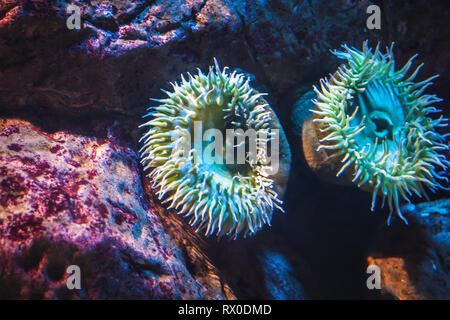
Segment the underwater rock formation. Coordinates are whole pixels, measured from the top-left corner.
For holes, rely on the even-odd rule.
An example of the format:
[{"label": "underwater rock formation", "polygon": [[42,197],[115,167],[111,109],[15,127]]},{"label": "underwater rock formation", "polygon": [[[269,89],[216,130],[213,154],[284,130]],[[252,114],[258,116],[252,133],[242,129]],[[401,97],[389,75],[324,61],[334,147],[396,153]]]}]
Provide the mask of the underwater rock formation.
[{"label": "underwater rock formation", "polygon": [[[137,158],[135,152],[111,139],[99,139],[60,132],[49,134],[24,121],[0,119],[0,298],[89,299],[227,299],[235,296],[218,275],[215,268],[204,254],[196,239],[180,225],[161,220],[159,208],[144,196],[144,189],[140,181]],[[78,265],[81,271],[81,290],[69,290],[66,285],[67,276],[66,269],[71,265]],[[182,239],[175,239],[169,234],[175,234]]]},{"label": "underwater rock formation", "polygon": [[408,204],[402,208],[410,223],[408,227],[398,223],[393,225],[391,230],[381,227],[372,244],[371,254],[367,260],[369,265],[377,265],[381,272],[381,292],[386,298],[403,299],[450,299],[450,224],[449,220],[450,214],[450,199],[444,199],[433,202],[422,203],[417,205]]},{"label": "underwater rock formation", "polygon": [[221,274],[231,288],[238,299],[265,299],[298,300],[314,299],[320,296],[320,290],[317,285],[318,276],[301,252],[284,239],[283,235],[278,234],[272,229],[268,232],[260,232],[251,238],[231,241],[215,241],[215,239],[208,239],[210,256],[215,266],[220,270]]},{"label": "underwater rock formation", "polygon": [[271,299],[280,300],[305,300],[309,298],[306,292],[302,285],[294,276],[295,272],[287,257],[280,253],[266,250],[260,259],[265,276],[264,278],[266,287]]},{"label": "underwater rock formation", "polygon": [[[300,1],[294,9],[294,2],[286,0],[267,1],[191,0],[166,0],[154,2],[125,0],[117,1],[67,1],[13,0],[0,3],[0,58],[1,63],[0,84],[3,93],[0,97],[1,108],[17,106],[27,109],[32,105],[40,105],[46,108],[105,110],[131,115],[142,115],[142,106],[147,105],[147,97],[158,97],[160,88],[168,88],[168,83],[184,72],[207,67],[213,57],[226,64],[241,67],[263,79],[278,92],[286,91],[304,78],[335,63],[327,59],[329,46],[339,46],[351,34],[353,39],[361,41],[368,36],[364,31],[366,0],[354,5],[342,0],[324,1]],[[66,10],[68,4],[76,5],[80,8],[81,30],[69,30],[65,24],[70,15]]]}]

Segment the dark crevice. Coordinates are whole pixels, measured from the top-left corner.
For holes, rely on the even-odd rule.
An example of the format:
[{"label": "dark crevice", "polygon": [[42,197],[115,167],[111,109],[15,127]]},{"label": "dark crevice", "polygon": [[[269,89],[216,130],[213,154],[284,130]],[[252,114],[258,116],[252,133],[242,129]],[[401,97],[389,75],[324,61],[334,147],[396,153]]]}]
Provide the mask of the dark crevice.
[{"label": "dark crevice", "polygon": [[156,26],[158,32],[162,33],[166,33],[170,31],[175,30],[179,28],[185,23],[191,21],[195,23],[197,23],[197,16],[202,10],[206,4],[208,0],[204,0],[197,10],[197,8],[196,7],[192,7],[191,13],[188,15],[183,16],[183,17],[180,21],[172,22],[168,21],[161,17],[156,17],[161,20],[157,27]]},{"label": "dark crevice", "polygon": [[147,271],[151,272],[153,276],[161,276],[167,274],[164,269],[164,267],[160,262],[156,260],[152,261],[147,258],[130,254],[134,252],[132,250],[121,249],[120,252],[122,259],[132,267],[134,271],[141,274]]},{"label": "dark crevice", "polygon": [[81,18],[90,23],[95,27],[101,29],[105,31],[110,31],[116,33],[121,25],[128,25],[134,20],[141,14],[145,11],[149,9],[155,2],[154,0],[150,1],[147,1],[146,4],[140,7],[136,7],[130,12],[123,13],[119,12],[115,14],[114,18],[107,17],[89,18],[89,16]]},{"label": "dark crevice", "polygon": [[194,7],[192,9],[191,14],[187,16],[182,19],[183,22],[194,21],[192,22],[197,22],[196,18],[198,13],[199,13],[202,11],[208,0],[204,0],[201,4],[198,9]]},{"label": "dark crevice", "polygon": [[118,22],[122,25],[127,25],[129,24],[145,11],[149,9],[156,1],[154,0],[150,0],[152,1],[146,1],[146,5],[144,5],[141,7],[137,7],[136,9],[129,13],[125,13],[121,15],[118,16]]}]

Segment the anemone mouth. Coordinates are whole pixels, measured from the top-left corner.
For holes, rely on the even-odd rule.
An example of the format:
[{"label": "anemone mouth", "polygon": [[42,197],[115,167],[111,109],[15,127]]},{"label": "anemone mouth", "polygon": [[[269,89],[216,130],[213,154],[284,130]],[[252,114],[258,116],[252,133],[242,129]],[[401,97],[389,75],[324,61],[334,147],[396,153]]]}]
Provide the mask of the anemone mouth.
[{"label": "anemone mouth", "polygon": [[383,139],[385,138],[390,140],[394,140],[394,126],[390,118],[386,114],[374,112],[369,115],[366,128],[371,131],[372,135],[379,139]]},{"label": "anemone mouth", "polygon": [[321,91],[314,87],[318,97],[315,101],[314,119],[324,136],[320,141],[319,149],[331,150],[343,163],[337,174],[338,178],[345,170],[351,172],[353,181],[357,186],[372,190],[372,212],[374,209],[377,195],[381,195],[383,207],[386,200],[390,209],[388,220],[388,225],[394,211],[407,223],[400,210],[399,198],[409,202],[412,195],[425,196],[424,185],[434,191],[438,188],[443,188],[440,182],[449,180],[444,176],[449,163],[441,151],[449,149],[445,142],[445,136],[438,133],[437,128],[446,126],[446,118],[432,119],[429,114],[441,111],[431,105],[442,100],[433,95],[422,95],[423,91],[430,85],[435,76],[418,83],[413,82],[421,65],[408,77],[406,75],[411,67],[413,56],[401,70],[395,71],[391,45],[386,54],[380,53],[378,45],[373,53],[365,41],[362,51],[344,46],[344,51],[333,51],[336,56],[347,61],[328,79],[321,79]]},{"label": "anemone mouth", "polygon": [[362,124],[363,128],[353,137],[353,144],[360,150],[376,145],[374,148],[373,161],[380,161],[385,155],[385,150],[386,146],[390,154],[386,165],[388,170],[392,170],[394,166],[398,165],[401,143],[405,137],[405,110],[399,97],[398,91],[391,82],[380,79],[376,77],[364,86],[359,88],[361,92],[356,94],[354,99],[349,99],[348,105],[350,109],[348,113],[355,113],[354,119],[349,122],[349,125],[352,130],[358,130]]},{"label": "anemone mouth", "polygon": [[[227,67],[221,71],[215,59],[215,66],[210,68],[207,76],[199,70],[197,75],[188,74],[188,81],[181,75],[181,83],[172,83],[173,92],[166,92],[169,98],[156,100],[161,105],[151,108],[149,115],[152,119],[140,127],[148,126],[149,129],[140,140],[143,144],[141,155],[144,170],[148,170],[159,199],[170,204],[169,209],[175,209],[177,213],[189,218],[189,224],[196,228],[196,232],[203,231],[206,236],[212,235],[234,237],[241,235],[253,234],[265,225],[270,225],[273,209],[280,208],[282,203],[274,189],[274,182],[267,173],[270,168],[267,149],[273,138],[271,127],[272,116],[271,109],[262,94],[251,88],[248,80],[241,74],[226,72]],[[204,151],[221,136],[227,136],[229,130],[233,130],[237,133],[230,139],[226,139],[220,148],[214,148],[209,157],[205,157]],[[230,155],[228,147],[232,150],[232,159],[241,152],[241,162],[227,160]],[[255,136],[247,136],[247,131],[251,131]],[[254,149],[250,148],[251,140],[255,143]],[[219,130],[220,136],[213,134]],[[244,145],[243,149],[238,147]]]},{"label": "anemone mouth", "polygon": [[399,134],[405,121],[404,109],[398,95],[398,90],[395,89],[394,85],[389,82],[375,79],[368,82],[363,92],[357,94],[354,102],[349,102],[350,106],[358,110],[354,121],[350,124],[355,127],[361,122],[365,121],[365,127],[357,136],[357,138],[361,136],[365,137],[373,142],[377,139],[386,139],[392,141],[395,139],[400,139]]}]

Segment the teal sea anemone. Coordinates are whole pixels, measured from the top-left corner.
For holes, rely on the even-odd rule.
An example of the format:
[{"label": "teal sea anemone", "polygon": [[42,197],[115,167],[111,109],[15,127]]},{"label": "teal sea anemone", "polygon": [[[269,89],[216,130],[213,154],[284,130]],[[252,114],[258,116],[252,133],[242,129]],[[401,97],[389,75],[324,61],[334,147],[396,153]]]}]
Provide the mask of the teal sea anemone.
[{"label": "teal sea anemone", "polygon": [[436,76],[415,84],[414,80],[421,66],[408,75],[414,56],[400,70],[396,70],[392,47],[388,48],[386,54],[380,53],[379,44],[373,52],[365,41],[362,51],[343,45],[343,51],[334,51],[333,54],[346,61],[336,72],[327,79],[320,79],[320,89],[313,87],[317,95],[313,119],[318,142],[314,152],[325,152],[327,161],[337,163],[335,175],[349,181],[365,190],[373,192],[371,211],[374,210],[377,196],[381,196],[383,207],[386,201],[390,209],[388,225],[394,212],[407,223],[400,209],[400,199],[410,202],[409,198],[414,195],[421,196],[426,195],[424,186],[433,191],[442,187],[443,180],[449,182],[445,175],[449,163],[442,152],[448,149],[445,140],[446,135],[441,135],[438,131],[438,127],[445,127],[447,119],[429,115],[441,112],[433,105],[442,100],[433,95],[422,94]]},{"label": "teal sea anemone", "polygon": [[[197,75],[188,74],[187,80],[182,74],[180,83],[172,83],[173,92],[166,92],[168,98],[156,100],[160,105],[150,108],[151,120],[141,126],[149,128],[142,137],[141,162],[153,183],[156,194],[163,203],[169,203],[168,209],[175,209],[177,213],[189,218],[189,224],[195,228],[197,232],[204,231],[205,236],[212,235],[234,237],[241,235],[253,234],[265,225],[270,225],[273,210],[277,208],[281,210],[282,203],[274,185],[274,176],[270,173],[271,165],[268,160],[267,146],[273,141],[273,128],[280,129],[278,120],[261,93],[250,87],[248,78],[236,72],[228,73],[226,67],[221,71],[215,59],[215,66],[209,68],[208,74],[204,74],[199,68]],[[195,132],[197,123],[205,130],[216,129],[225,134],[226,130],[231,129],[253,130],[257,135],[256,153],[252,159],[246,147],[245,163],[230,163],[220,151],[212,157],[217,161],[206,161],[201,149],[208,149],[202,136]],[[245,138],[238,143],[231,142],[232,148],[248,143]]]}]

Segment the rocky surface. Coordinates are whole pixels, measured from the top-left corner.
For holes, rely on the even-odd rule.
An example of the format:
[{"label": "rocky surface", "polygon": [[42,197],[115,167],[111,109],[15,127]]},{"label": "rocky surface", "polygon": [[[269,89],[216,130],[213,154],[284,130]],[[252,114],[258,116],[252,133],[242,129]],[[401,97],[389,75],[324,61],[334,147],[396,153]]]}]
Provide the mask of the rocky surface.
[{"label": "rocky surface", "polygon": [[220,270],[224,278],[239,299],[267,299],[290,300],[302,300],[320,297],[320,292],[318,291],[316,273],[312,270],[308,261],[303,258],[303,252],[298,250],[285,240],[283,236],[271,229],[267,228],[258,233],[251,239],[239,239],[235,241],[219,242],[213,239],[208,240],[209,247],[207,251],[213,262]]},{"label": "rocky surface", "polygon": [[[329,49],[347,41],[350,33],[353,41],[360,44],[367,37],[373,38],[377,33],[365,34],[365,10],[369,2],[340,0],[326,1],[307,1],[269,0],[265,1],[189,0],[134,1],[130,0],[102,1],[66,1],[36,0],[30,1],[10,0],[0,4],[0,87],[2,91],[0,102],[2,108],[29,108],[37,105],[52,109],[70,109],[78,112],[100,110],[122,114],[142,115],[150,97],[161,97],[160,88],[169,89],[168,81],[179,80],[179,74],[201,68],[205,70],[215,56],[222,65],[241,68],[254,74],[271,88],[271,93],[288,91],[302,80],[336,63],[329,59]],[[65,24],[70,15],[66,11],[68,3],[80,6],[81,30],[69,30]]]},{"label": "rocky surface", "polygon": [[[136,299],[221,299],[234,298],[233,294],[204,254],[195,236],[190,234],[179,224],[167,231],[161,209],[146,197],[140,180],[139,169],[135,152],[119,143],[113,136],[102,140],[60,132],[49,134],[24,121],[12,120],[0,120],[0,298],[23,298]],[[81,270],[81,290],[69,290],[66,285],[68,275],[65,270],[71,265],[78,265]],[[178,234],[178,240],[170,234]]]},{"label": "rocky surface", "polygon": [[381,229],[375,239],[373,246],[372,253],[368,258],[368,264],[379,266],[381,273],[381,292],[387,298],[402,299],[450,299],[450,225],[449,221],[450,213],[450,198],[433,202],[429,202],[416,205],[407,205],[403,209],[408,218],[409,225],[405,226],[400,223],[394,224],[391,230]]}]

